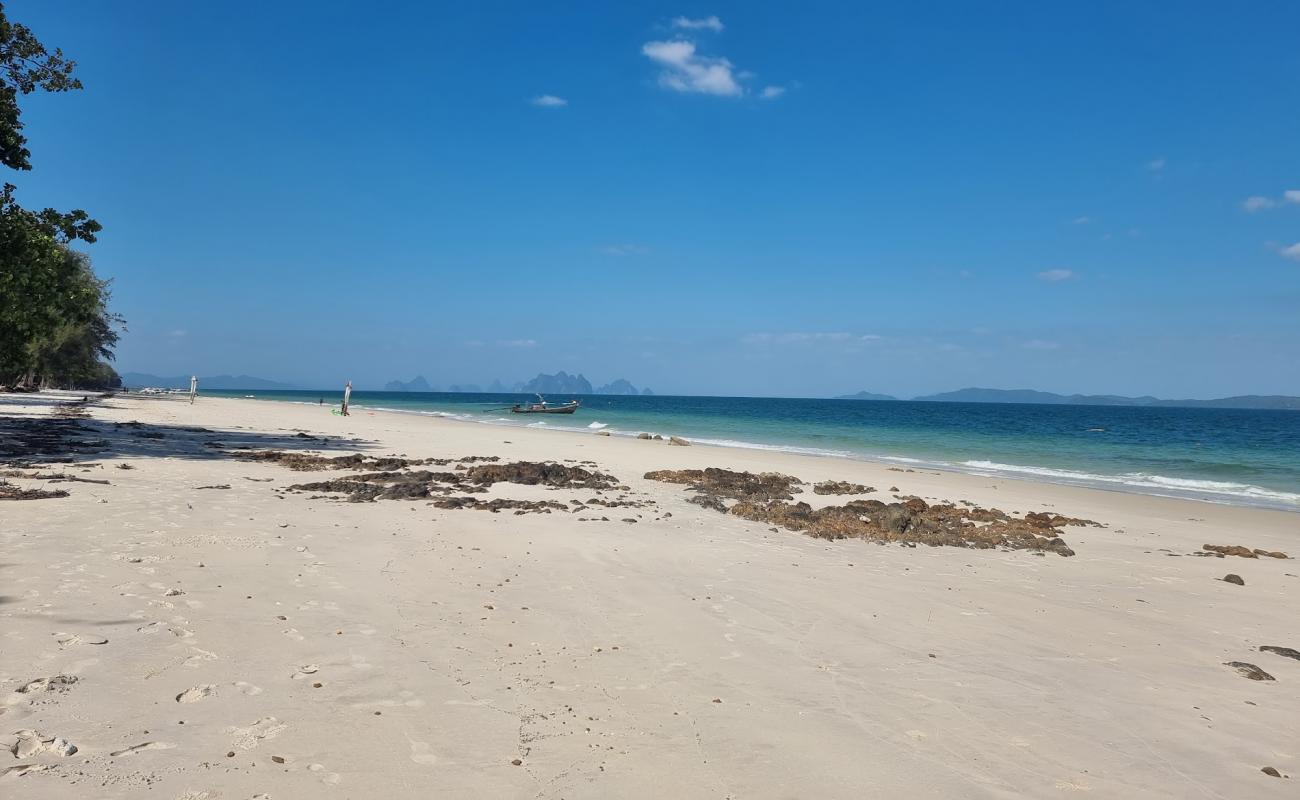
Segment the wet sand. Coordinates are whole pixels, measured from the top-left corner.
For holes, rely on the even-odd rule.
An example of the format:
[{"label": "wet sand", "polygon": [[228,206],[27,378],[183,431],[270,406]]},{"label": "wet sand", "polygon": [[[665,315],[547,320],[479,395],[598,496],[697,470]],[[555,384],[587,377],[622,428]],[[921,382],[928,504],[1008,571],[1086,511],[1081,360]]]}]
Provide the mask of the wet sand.
[{"label": "wet sand", "polygon": [[[1300,770],[1300,660],[1261,647],[1300,648],[1300,561],[1197,554],[1205,543],[1300,554],[1300,515],[817,457],[485,425],[364,410],[344,419],[317,407],[243,400],[118,397],[90,404],[56,436],[43,436],[62,399],[0,395],[0,437],[9,449],[62,451],[68,463],[29,458],[11,487],[68,492],[68,497],[0,501],[0,734],[0,788],[6,796],[214,798],[633,797],[1295,797]],[[1104,527],[1056,527],[1073,556],[1027,549],[942,547],[816,537],[692,504],[689,486],[644,478],[648,471],[713,468],[789,474],[808,483],[792,498],[817,508],[870,498],[894,505],[907,498],[1095,520]],[[337,492],[286,489],[385,469],[298,471],[282,463],[240,461],[241,448],[334,456],[359,453],[445,461],[388,471],[444,473],[431,497],[350,502]],[[474,465],[551,462],[615,478],[611,487],[474,482]],[[872,494],[820,495],[810,485],[827,480],[876,487]],[[1253,665],[1275,680],[1253,680],[1228,662]]]}]

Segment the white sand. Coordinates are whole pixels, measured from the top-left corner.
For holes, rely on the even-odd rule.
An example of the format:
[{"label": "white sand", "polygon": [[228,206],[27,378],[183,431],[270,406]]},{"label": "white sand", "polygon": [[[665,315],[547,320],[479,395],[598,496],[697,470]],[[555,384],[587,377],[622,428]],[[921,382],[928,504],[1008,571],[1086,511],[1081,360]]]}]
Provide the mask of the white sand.
[{"label": "white sand", "polygon": [[[1300,648],[1300,561],[1189,557],[1206,542],[1300,553],[1300,515],[955,474],[899,472],[871,463],[492,426],[362,410],[345,419],[319,408],[241,400],[119,397],[91,409],[94,420],[212,428],[224,442],[292,435],[292,428],[367,440],[372,454],[593,460],[656,507],[607,510],[608,522],[578,522],[592,513],[515,514],[433,508],[424,501],[339,502],[274,489],[340,475],[234,461],[209,448],[179,447],[204,435],[169,430],[161,441],[115,432],[107,454],[79,456],[70,473],[112,484],[59,483],[69,498],[0,502],[0,731],[26,758],[0,753],[0,769],[35,764],[0,777],[3,797],[311,798],[558,797],[808,798],[917,797],[1295,798],[1300,795],[1300,662],[1257,650],[1261,644]],[[707,466],[786,472],[807,480],[842,479],[939,500],[970,500],[1012,511],[1050,510],[1108,525],[1062,532],[1077,556],[818,540],[688,505],[684,487],[643,480],[646,470]],[[564,500],[593,494],[497,484],[488,496]],[[1252,662],[1277,678],[1267,683],[1242,678],[1226,661]],[[0,414],[48,414],[38,400],[4,400]],[[76,676],[72,685],[15,691],[37,678]],[[1245,587],[1217,580],[1232,571]],[[813,504],[844,500],[803,494]],[[1264,765],[1294,777],[1269,778]]]}]

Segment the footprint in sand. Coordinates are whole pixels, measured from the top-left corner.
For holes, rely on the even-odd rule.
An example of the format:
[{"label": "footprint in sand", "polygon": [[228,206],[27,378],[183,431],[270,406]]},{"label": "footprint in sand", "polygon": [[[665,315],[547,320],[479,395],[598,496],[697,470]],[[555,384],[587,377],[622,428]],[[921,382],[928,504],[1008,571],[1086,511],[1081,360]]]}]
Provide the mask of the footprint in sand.
[{"label": "footprint in sand", "polygon": [[411,751],[410,758],[413,763],[430,765],[435,764],[438,760],[437,756],[429,751],[430,747],[428,743],[424,742],[420,742],[408,739]]},{"label": "footprint in sand", "polygon": [[333,785],[340,782],[341,776],[337,773],[327,771],[323,764],[313,763],[308,768],[311,772],[316,773],[320,776],[322,783]]},{"label": "footprint in sand", "polygon": [[24,759],[47,753],[62,756],[70,756],[77,752],[78,748],[63,737],[51,736],[44,735],[34,730],[26,729],[15,732],[15,741],[7,747],[15,758]]},{"label": "footprint in sand", "polygon": [[304,639],[303,635],[298,632],[296,628],[291,628],[281,631],[285,636],[296,641],[303,641]]},{"label": "footprint in sand", "polygon": [[248,696],[256,696],[263,692],[262,688],[244,681],[238,681],[231,684],[238,691],[242,694]]},{"label": "footprint in sand", "polygon": [[120,757],[130,755],[149,750],[158,750],[173,749],[175,745],[169,743],[150,741],[128,747],[121,750],[111,752],[109,756],[116,757]]},{"label": "footprint in sand", "polygon": [[296,672],[292,674],[291,679],[298,680],[304,679],[318,672],[319,668],[316,664],[308,664],[300,667]]},{"label": "footprint in sand", "polygon": [[246,727],[229,727],[226,732],[232,736],[232,746],[242,750],[250,750],[258,746],[261,741],[274,738],[288,728],[287,724],[281,723],[276,717],[265,717]]},{"label": "footprint in sand", "polygon": [[215,653],[192,646],[190,648],[194,653],[183,661],[183,667],[194,668],[199,666],[204,662],[218,660],[219,656]]},{"label": "footprint in sand", "polygon": [[197,702],[215,693],[217,687],[209,684],[205,684],[190,688],[179,694],[175,698],[176,702],[181,703],[192,703]]},{"label": "footprint in sand", "polygon": [[68,646],[80,644],[93,645],[102,645],[108,642],[107,638],[100,636],[84,634],[56,632],[53,635],[57,637],[58,644],[62,646]]}]

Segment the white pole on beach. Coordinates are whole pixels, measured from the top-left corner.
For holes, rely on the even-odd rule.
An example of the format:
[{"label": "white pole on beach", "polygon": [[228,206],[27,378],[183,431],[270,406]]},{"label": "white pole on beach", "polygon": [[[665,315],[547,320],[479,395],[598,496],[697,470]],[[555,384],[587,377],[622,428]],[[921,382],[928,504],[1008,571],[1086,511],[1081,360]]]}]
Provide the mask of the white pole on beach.
[{"label": "white pole on beach", "polygon": [[350,381],[348,381],[345,386],[344,395],[341,412],[343,416],[349,415],[348,408],[352,389],[352,385]]},{"label": "white pole on beach", "polygon": [[190,384],[190,404],[193,405],[197,392],[198,381],[197,376],[192,376]]}]

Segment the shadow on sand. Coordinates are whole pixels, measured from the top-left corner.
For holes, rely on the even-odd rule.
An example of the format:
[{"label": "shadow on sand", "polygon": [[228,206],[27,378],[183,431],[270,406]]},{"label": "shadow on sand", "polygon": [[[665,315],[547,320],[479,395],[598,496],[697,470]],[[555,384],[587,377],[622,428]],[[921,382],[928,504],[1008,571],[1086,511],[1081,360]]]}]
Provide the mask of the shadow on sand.
[{"label": "shadow on sand", "polygon": [[[90,418],[85,411],[101,399],[92,394],[87,401],[51,401],[23,396],[21,404],[30,407],[36,399],[51,407],[52,414],[9,415],[4,413],[4,402],[0,400],[0,465],[12,467],[62,463],[82,463],[103,459],[126,458],[175,458],[191,460],[214,460],[230,458],[237,451],[270,449],[286,451],[331,449],[365,450],[373,446],[375,442],[349,437],[327,437],[300,431],[270,433],[239,429],[211,429],[202,427],[124,422],[116,423]],[[167,400],[141,399],[145,402],[172,402]]]}]

